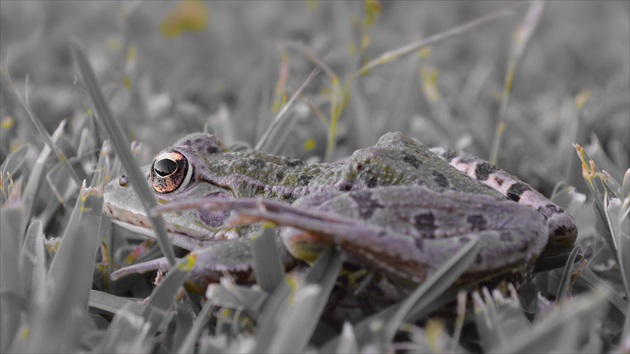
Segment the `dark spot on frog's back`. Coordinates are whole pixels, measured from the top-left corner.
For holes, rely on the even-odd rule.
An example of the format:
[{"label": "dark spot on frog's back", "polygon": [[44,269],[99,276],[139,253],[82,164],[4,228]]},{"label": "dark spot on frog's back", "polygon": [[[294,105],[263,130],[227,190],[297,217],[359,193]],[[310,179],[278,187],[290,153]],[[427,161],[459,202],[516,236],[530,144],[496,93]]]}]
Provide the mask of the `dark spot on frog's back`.
[{"label": "dark spot on frog's back", "polygon": [[372,193],[368,191],[360,191],[362,192],[352,194],[351,197],[358,204],[360,216],[365,219],[371,218],[375,210],[384,206],[376,199],[372,198]]},{"label": "dark spot on frog's back", "polygon": [[507,192],[507,197],[512,200],[517,202],[519,201],[522,194],[526,191],[532,190],[528,186],[522,183],[513,183],[515,184],[511,185]]},{"label": "dark spot on frog's back", "polygon": [[449,186],[449,182],[447,178],[441,173],[437,171],[434,170],[433,173],[434,178],[436,183],[441,187],[445,188]]},{"label": "dark spot on frog's back", "polygon": [[343,180],[337,184],[337,187],[339,191],[349,191],[352,189],[353,185],[353,183],[347,180]]},{"label": "dark spot on frog's back", "polygon": [[484,162],[480,163],[478,163],[475,170],[475,175],[478,180],[484,181],[488,179],[490,175],[491,174],[497,171],[496,167],[488,163]]},{"label": "dark spot on frog's back", "polygon": [[450,163],[455,157],[459,156],[459,152],[457,150],[449,149],[443,154],[443,157],[446,161]]},{"label": "dark spot on frog's back", "polygon": [[257,169],[261,169],[267,164],[262,159],[258,158],[254,158],[250,160],[250,165],[255,168]]},{"label": "dark spot on frog's back", "polygon": [[308,174],[304,173],[300,173],[298,176],[298,185],[300,186],[304,186],[308,185],[312,178],[312,176]]},{"label": "dark spot on frog's back", "polygon": [[366,185],[368,188],[372,188],[377,186],[377,184],[378,180],[376,176],[373,176],[367,180]]},{"label": "dark spot on frog's back", "polygon": [[294,167],[299,166],[304,164],[305,163],[301,160],[297,159],[285,158],[284,161],[283,161],[286,166],[290,167]]},{"label": "dark spot on frog's back", "polygon": [[550,203],[545,206],[545,208],[548,212],[550,214],[554,214],[563,213],[564,211],[562,208],[557,205]]},{"label": "dark spot on frog's back", "polygon": [[471,230],[474,231],[482,231],[487,229],[487,222],[484,216],[480,215],[471,215],[466,218],[468,222],[471,226]]},{"label": "dark spot on frog's back", "polygon": [[414,167],[414,168],[418,168],[422,163],[423,162],[414,156],[409,154],[404,154],[402,158],[402,161]]},{"label": "dark spot on frog's back", "polygon": [[421,231],[429,232],[433,232],[437,229],[437,225],[435,223],[435,216],[430,211],[426,213],[418,214],[414,217],[414,222],[417,229]]},{"label": "dark spot on frog's back", "polygon": [[275,177],[277,181],[282,181],[284,177],[284,172],[280,170],[278,172],[277,170]]},{"label": "dark spot on frog's back", "polygon": [[576,234],[577,232],[576,228],[574,227],[559,226],[553,230],[553,234],[549,236],[555,236],[553,237],[572,235]]},{"label": "dark spot on frog's back", "polygon": [[420,251],[424,251],[424,239],[420,238],[416,238],[415,240],[415,244],[416,248],[420,250]]},{"label": "dark spot on frog's back", "polygon": [[211,154],[218,153],[222,151],[216,146],[212,146],[208,145],[210,146],[206,146],[206,153]]}]

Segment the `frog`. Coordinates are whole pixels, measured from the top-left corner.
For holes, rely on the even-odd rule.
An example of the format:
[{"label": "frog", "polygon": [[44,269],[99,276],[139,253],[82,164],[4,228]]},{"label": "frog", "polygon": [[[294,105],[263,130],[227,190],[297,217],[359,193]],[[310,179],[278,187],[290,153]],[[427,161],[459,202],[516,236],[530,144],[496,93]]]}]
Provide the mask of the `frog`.
[{"label": "frog", "polygon": [[[144,167],[143,172],[162,210],[171,243],[190,251],[197,258],[186,284],[192,291],[203,292],[209,283],[216,282],[227,272],[239,283],[254,282],[253,262],[248,235],[256,232],[260,221],[270,221],[282,227],[276,242],[285,268],[290,269],[299,260],[312,264],[325,248],[335,246],[347,255],[348,267],[360,270],[369,269],[377,273],[381,291],[395,287],[412,288],[423,282],[431,271],[468,242],[478,240],[483,243],[473,265],[459,279],[458,284],[494,284],[507,281],[519,285],[531,275],[534,262],[544,249],[571,247],[577,236],[577,229],[571,215],[520,179],[476,156],[452,149],[430,148],[400,132],[392,132],[382,136],[374,146],[360,149],[347,158],[333,162],[309,163],[252,149],[232,151],[215,135],[193,132],[156,155],[152,164]],[[104,213],[116,224],[151,237],[152,231],[142,204],[125,177],[121,176],[104,187]],[[123,268],[111,274],[113,279],[132,273],[168,269],[167,260],[159,259]],[[193,201],[209,201],[202,207]]]}]

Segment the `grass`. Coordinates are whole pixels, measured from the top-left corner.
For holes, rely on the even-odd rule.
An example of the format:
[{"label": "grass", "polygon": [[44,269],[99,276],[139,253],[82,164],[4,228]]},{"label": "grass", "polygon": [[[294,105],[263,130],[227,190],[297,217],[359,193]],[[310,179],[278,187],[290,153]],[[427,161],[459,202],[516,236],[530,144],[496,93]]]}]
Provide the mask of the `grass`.
[{"label": "grass", "polygon": [[[630,352],[630,321],[628,315],[630,247],[629,93],[628,6],[621,3],[521,3],[504,8],[500,3],[391,3],[368,0],[361,2],[256,3],[247,9],[225,3],[182,1],[176,4],[98,3],[80,6],[80,16],[60,1],[55,9],[39,3],[2,2],[2,77],[0,115],[0,202],[0,352],[359,352]],[[330,249],[308,271],[284,273],[270,228],[251,241],[257,285],[238,284],[228,275],[206,289],[205,298],[181,289],[198,258],[173,251],[158,216],[151,223],[158,232],[157,246],[112,227],[101,215],[103,186],[125,170],[134,186],[144,185],[138,167],[188,131],[214,130],[232,147],[255,146],[261,150],[314,161],[332,161],[371,144],[384,132],[401,130],[428,145],[453,146],[490,159],[536,187],[574,215],[580,233],[576,247],[561,254],[544,253],[538,260],[534,277],[519,289],[510,286],[506,294],[489,288],[467,294],[450,287],[477,254],[473,243],[445,263],[403,301],[360,321],[337,329],[322,321],[344,254]],[[131,259],[147,260],[165,254],[171,270],[151,285],[155,273],[112,279],[108,276]],[[435,313],[447,303],[457,303],[454,316],[439,316]],[[156,205],[148,190],[140,193],[148,211]]]}]

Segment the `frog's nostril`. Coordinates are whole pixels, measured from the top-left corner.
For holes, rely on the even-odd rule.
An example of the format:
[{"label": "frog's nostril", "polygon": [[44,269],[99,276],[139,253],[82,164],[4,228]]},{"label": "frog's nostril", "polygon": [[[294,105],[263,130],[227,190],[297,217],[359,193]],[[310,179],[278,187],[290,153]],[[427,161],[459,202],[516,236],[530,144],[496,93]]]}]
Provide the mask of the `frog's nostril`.
[{"label": "frog's nostril", "polygon": [[123,175],[120,176],[118,180],[119,186],[123,187],[127,187],[129,185],[129,181],[127,176],[123,174]]}]

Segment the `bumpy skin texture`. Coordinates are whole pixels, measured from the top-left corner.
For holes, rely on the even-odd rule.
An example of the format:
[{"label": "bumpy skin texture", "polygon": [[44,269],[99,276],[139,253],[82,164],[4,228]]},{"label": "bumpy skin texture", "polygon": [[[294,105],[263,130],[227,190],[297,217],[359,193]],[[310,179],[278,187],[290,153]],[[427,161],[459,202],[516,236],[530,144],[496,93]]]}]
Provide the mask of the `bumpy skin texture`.
[{"label": "bumpy skin texture", "polygon": [[[391,185],[421,185],[436,191],[450,190],[496,196],[501,196],[498,192],[482,184],[475,182],[452,167],[445,161],[438,158],[423,145],[400,133],[390,133],[383,136],[375,146],[358,150],[346,162],[309,164],[299,160],[267,154],[254,150],[227,152],[222,142],[210,135],[197,133],[183,138],[165,151],[176,151],[185,156],[193,170],[192,179],[188,185],[173,192],[165,194],[155,193],[158,202],[164,204],[179,200],[187,200],[208,197],[240,198],[261,197],[291,202],[302,196],[327,191],[349,191]],[[222,221],[229,217],[229,212],[187,210],[175,215],[165,215],[167,226],[175,244],[191,250],[203,246],[208,241],[225,240],[223,233],[218,233],[223,227]],[[132,191],[130,185],[122,185],[114,181],[105,188],[105,213],[115,220],[147,229],[150,225],[140,202]],[[148,181],[151,177],[150,166],[146,166],[144,171]]]},{"label": "bumpy skin texture", "polygon": [[[275,220],[270,215],[254,217],[297,228],[283,232],[285,244],[295,257],[311,261],[325,245],[336,244],[363,266],[371,267],[404,284],[416,284],[422,281],[431,268],[441,263],[472,238],[480,238],[484,244],[477,261],[462,278],[465,282],[492,278],[502,274],[516,274],[516,283],[528,274],[535,259],[546,245],[569,245],[575,240],[576,230],[571,217],[559,207],[518,179],[476,157],[448,150],[429,148],[400,133],[387,133],[375,146],[358,150],[344,162],[313,164],[251,150],[229,152],[217,138],[206,134],[193,134],[183,138],[164,152],[173,151],[185,156],[192,171],[190,181],[172,192],[164,194],[154,193],[161,204],[212,197],[217,201],[259,197],[265,200],[293,203],[295,208],[286,207]],[[225,205],[221,208],[181,211],[164,215],[174,244],[197,251],[198,265],[191,275],[200,287],[225,270],[248,276],[251,266],[246,243],[240,240],[218,243],[214,242],[237,237],[223,230],[234,206]],[[142,206],[128,186],[113,181],[105,189],[105,213],[114,219],[150,233]],[[163,266],[158,260],[150,266],[135,268],[144,271]],[[344,220],[340,225],[330,221],[336,216]],[[145,172],[151,185],[150,167]],[[214,244],[211,248],[199,249],[210,242]],[[309,210],[323,214],[309,215]]]}]

